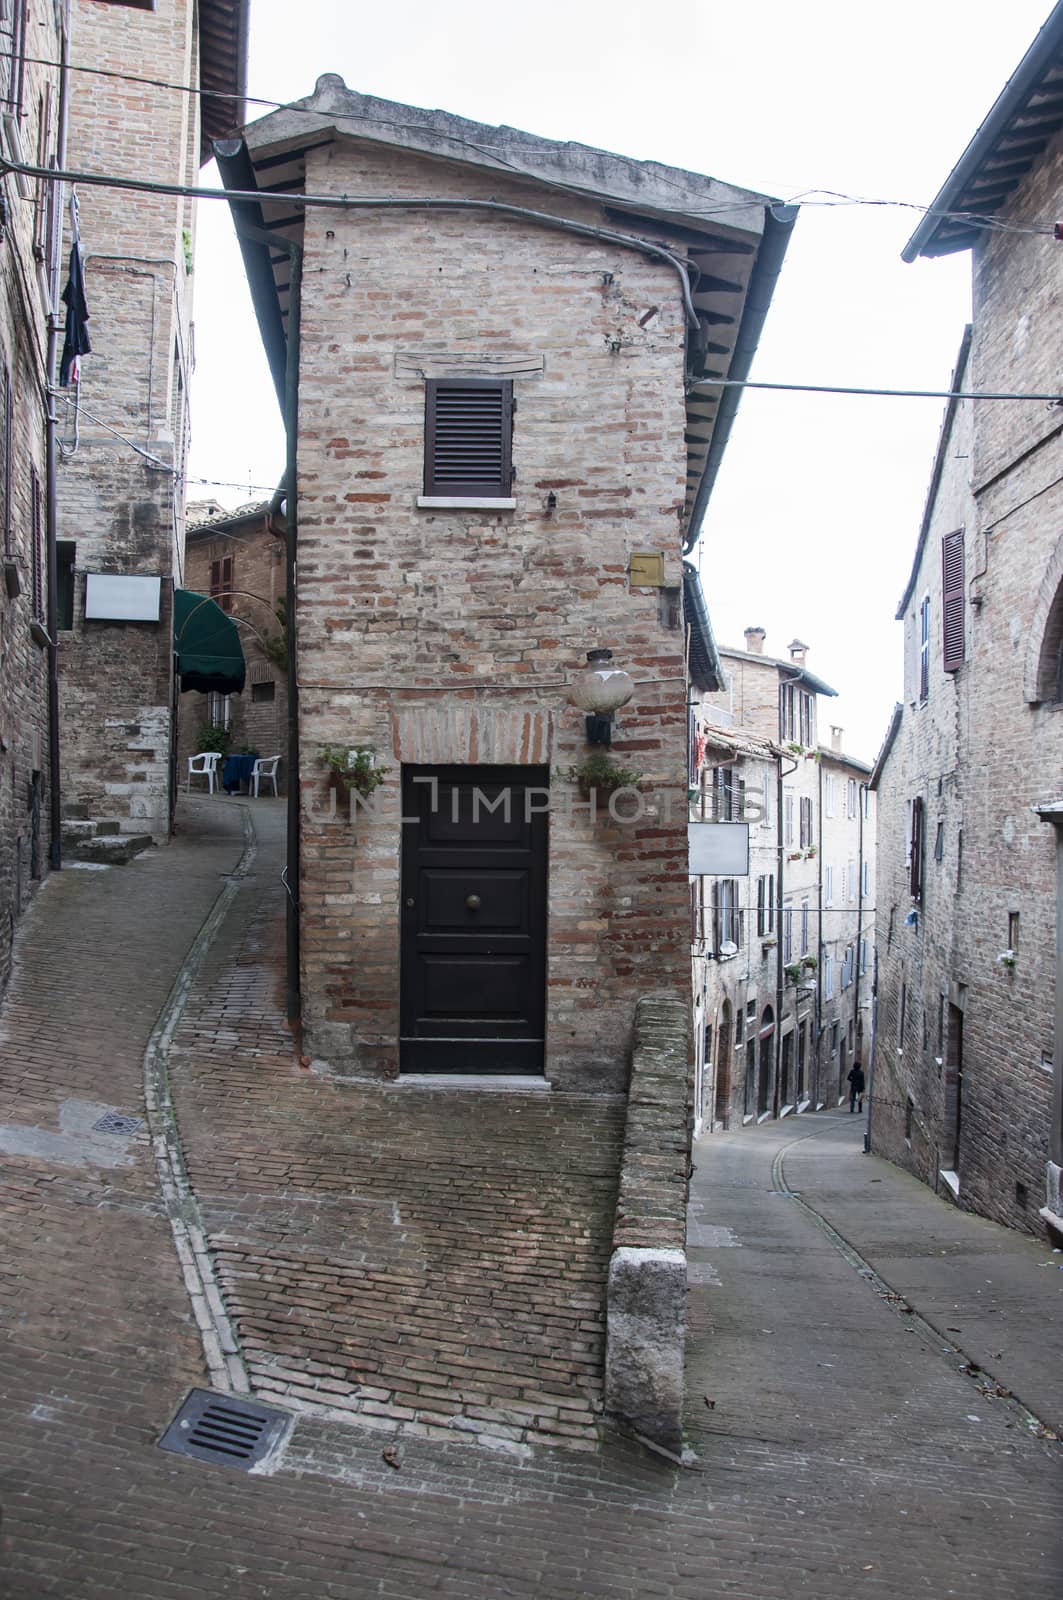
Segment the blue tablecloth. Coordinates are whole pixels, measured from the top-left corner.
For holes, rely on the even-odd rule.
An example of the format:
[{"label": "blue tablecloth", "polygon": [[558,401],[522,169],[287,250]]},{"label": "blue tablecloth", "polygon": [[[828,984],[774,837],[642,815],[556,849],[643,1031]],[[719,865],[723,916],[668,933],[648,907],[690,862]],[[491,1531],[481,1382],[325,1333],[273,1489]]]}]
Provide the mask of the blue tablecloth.
[{"label": "blue tablecloth", "polygon": [[222,781],[224,790],[230,794],[239,792],[242,783],[249,783],[256,758],[256,755],[240,754],[225,756],[222,772]]}]

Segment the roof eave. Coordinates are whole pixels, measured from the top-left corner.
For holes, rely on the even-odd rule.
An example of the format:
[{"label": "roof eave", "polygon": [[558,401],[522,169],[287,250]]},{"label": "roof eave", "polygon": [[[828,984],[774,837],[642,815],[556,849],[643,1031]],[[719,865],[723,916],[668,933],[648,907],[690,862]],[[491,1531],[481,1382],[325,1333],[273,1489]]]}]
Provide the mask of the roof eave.
[{"label": "roof eave", "polygon": [[969,248],[972,240],[965,235],[950,243],[934,242],[946,214],[956,209],[956,203],[989,155],[1012,117],[1036,87],[1057,56],[1063,31],[1063,0],[1058,0],[1053,10],[977,131],[901,253],[902,261],[911,264],[920,256],[931,257]]},{"label": "roof eave", "polygon": [[935,508],[957,408],[960,403],[956,397],[962,387],[972,340],[972,325],[968,324],[965,328],[950,385],[951,397],[947,403],[943,419],[912,567],[907,586],[895,612],[895,620],[902,620],[916,585]]},{"label": "roof eave", "polygon": [[247,77],[249,10],[250,0],[199,0],[199,39],[200,43],[199,84],[201,96],[200,164],[204,166],[213,156],[213,142],[241,125],[244,121]]},{"label": "roof eave", "polygon": [[894,708],[884,741],[872,769],[868,784],[869,789],[877,791],[885,765],[893,746],[903,718],[903,703],[897,702]]}]

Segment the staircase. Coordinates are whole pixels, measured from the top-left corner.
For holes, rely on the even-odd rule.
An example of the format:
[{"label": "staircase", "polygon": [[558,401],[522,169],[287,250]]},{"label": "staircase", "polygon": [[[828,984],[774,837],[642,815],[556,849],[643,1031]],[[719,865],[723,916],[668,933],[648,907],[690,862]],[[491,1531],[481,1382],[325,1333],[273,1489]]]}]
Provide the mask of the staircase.
[{"label": "staircase", "polygon": [[61,837],[64,855],[68,860],[108,865],[123,865],[154,844],[150,834],[135,835],[122,833],[119,819],[90,819],[83,805],[72,804],[64,807]]}]

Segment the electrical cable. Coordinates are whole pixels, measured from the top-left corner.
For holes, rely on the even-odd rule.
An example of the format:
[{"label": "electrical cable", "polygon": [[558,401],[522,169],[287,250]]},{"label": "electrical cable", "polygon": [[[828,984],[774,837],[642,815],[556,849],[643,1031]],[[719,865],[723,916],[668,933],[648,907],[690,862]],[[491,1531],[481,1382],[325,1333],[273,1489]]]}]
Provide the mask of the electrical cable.
[{"label": "electrical cable", "polygon": [[[856,195],[819,186],[801,191],[786,200],[773,199],[768,208],[798,204],[834,208],[842,205],[874,208],[911,210],[936,219],[962,222],[999,231],[1038,236],[1053,236],[1055,220],[1043,222],[1002,220],[988,214],[966,211],[937,210],[917,202]],[[332,114],[313,107],[269,98],[209,89],[110,69],[67,63],[68,71],[216,100],[322,118]],[[542,178],[542,174],[510,161],[496,149],[434,128],[433,135],[487,156],[518,175]],[[348,112],[338,114],[341,121],[365,121],[403,131],[423,130],[424,124],[400,122],[368,113]],[[690,208],[690,214],[708,218],[748,209],[749,201],[737,201],[716,207]],[[55,60],[0,50],[0,60],[15,60],[60,70],[62,64]],[[610,158],[642,171],[648,165],[661,166],[612,152]],[[658,180],[687,196],[690,189],[658,172]],[[560,151],[575,141],[539,140],[540,145]]]},{"label": "electrical cable", "polygon": [[167,473],[177,481],[189,485],[232,488],[272,495],[275,491],[275,486],[267,486],[228,480],[214,480],[188,476],[156,456],[87,409],[80,401],[76,402],[63,389],[54,389],[49,390],[55,399],[63,401],[71,410],[75,410],[103,429],[140,456],[156,470]]},{"label": "electrical cable", "polygon": [[977,400],[1000,401],[1006,400],[1041,401],[1053,404],[1063,404],[1063,393],[1003,393],[984,391],[935,391],[818,384],[803,384],[709,377],[704,377],[688,383],[688,390],[708,386],[724,388],[736,388],[786,392],[836,394],[869,397],[889,397],[958,400]]}]

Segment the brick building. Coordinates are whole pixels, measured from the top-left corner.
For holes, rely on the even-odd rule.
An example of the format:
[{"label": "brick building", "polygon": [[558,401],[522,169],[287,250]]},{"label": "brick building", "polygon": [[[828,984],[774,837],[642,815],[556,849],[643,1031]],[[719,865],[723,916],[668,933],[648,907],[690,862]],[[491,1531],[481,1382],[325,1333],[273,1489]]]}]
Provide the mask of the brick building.
[{"label": "brick building", "polygon": [[[879,795],[879,967],[872,1136],[874,1146],[965,1207],[1026,1230],[1063,1227],[1059,1188],[1063,1110],[1063,988],[1059,861],[1063,790],[1063,431],[1058,408],[1035,399],[999,402],[953,399],[947,408],[912,570],[897,615],[904,625],[905,687],[872,779]],[[972,250],[974,314],[953,379],[952,393],[1054,394],[1059,390],[1056,350],[1063,299],[1063,260],[1049,228],[1030,230],[1026,220],[1055,217],[1063,169],[1063,5],[1057,5],[905,250],[906,259]]]},{"label": "brick building", "polygon": [[696,1057],[696,1126],[725,1128],[836,1103],[848,1095],[846,1077],[854,1059],[863,1059],[870,1005],[874,868],[873,798],[866,787],[871,768],[841,751],[842,729],[833,726],[828,745],[819,738],[820,700],[836,692],[808,670],[808,646],[795,639],[786,659],[765,655],[763,629],[747,629],[745,650],[721,647],[724,687],[702,697],[695,711],[692,818],[748,822],[749,876],[691,878]]},{"label": "brick building", "polygon": [[[93,351],[83,362],[80,381],[60,397],[59,560],[67,603],[59,640],[64,802],[70,815],[105,820],[122,833],[163,839],[169,834],[173,724],[172,588],[182,585],[195,206],[187,197],[80,185],[79,220]],[[212,140],[238,120],[245,70],[247,0],[164,0],[149,6],[74,0],[72,25],[79,61],[104,63],[111,74],[151,75],[174,88],[74,73],[69,99],[68,166],[73,170],[194,185]]]},{"label": "brick building", "polygon": [[[218,152],[227,184],[353,199],[322,208],[273,199],[233,203],[261,325],[280,388],[290,322],[291,240],[301,248],[297,644],[300,725],[302,1002],[309,1048],[332,1067],[383,1078],[401,1071],[515,1072],[586,1093],[625,1087],[635,997],[652,989],[689,993],[686,896],[686,720],[681,547],[693,537],[723,449],[733,403],[687,387],[688,377],[746,370],[790,229],[760,197],[696,175],[360,96],[326,75],[308,100],[265,118]],[[570,771],[592,754],[570,688],[591,648],[610,648],[636,683],[614,731],[613,757],[643,775],[632,821],[590,815]],[[370,753],[384,779],[371,814],[330,816],[325,744]],[[516,811],[473,816],[475,790]]]},{"label": "brick building", "polygon": [[[49,357],[48,316],[58,301],[60,279],[58,203],[52,185],[8,172],[2,180],[3,215],[0,224],[0,519],[3,531],[4,584],[0,593],[0,987],[8,980],[16,921],[49,863],[52,778],[49,754],[47,533],[49,523],[47,397]],[[46,0],[5,6],[0,22],[0,145],[5,161],[50,164],[58,150],[58,73],[40,63],[59,59],[68,24],[65,8]]]},{"label": "brick building", "polygon": [[184,783],[188,758],[200,748],[202,732],[208,727],[221,727],[227,732],[229,750],[250,749],[263,758],[282,755],[277,784],[283,793],[288,735],[288,710],[285,613],[285,518],[275,501],[260,501],[227,513],[215,502],[188,504],[183,587],[195,593],[212,596],[238,625],[247,665],[247,681],[243,693],[230,695],[183,692],[178,701],[178,779]]}]

